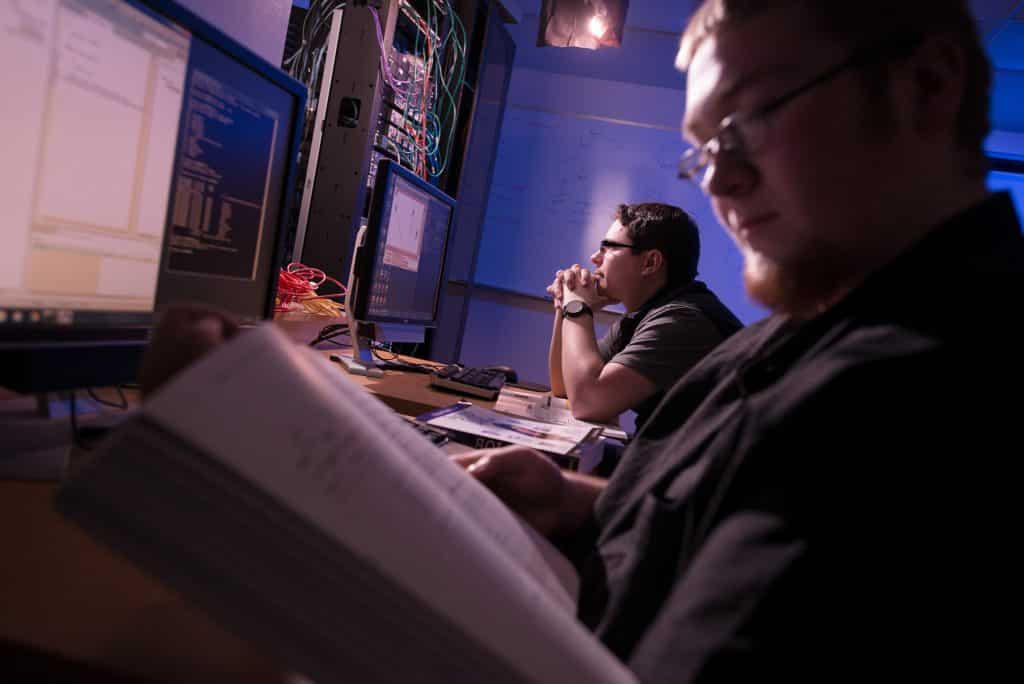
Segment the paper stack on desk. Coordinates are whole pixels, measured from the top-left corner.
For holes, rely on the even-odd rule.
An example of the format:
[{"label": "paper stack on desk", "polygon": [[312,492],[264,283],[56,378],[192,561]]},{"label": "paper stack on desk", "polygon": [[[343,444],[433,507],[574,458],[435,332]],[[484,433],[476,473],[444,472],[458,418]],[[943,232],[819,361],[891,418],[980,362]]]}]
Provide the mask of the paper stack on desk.
[{"label": "paper stack on desk", "polygon": [[634,676],[575,619],[575,573],[558,552],[408,424],[314,352],[294,344],[271,325],[248,331],[201,360],[158,391],[58,493],[57,507],[86,530],[174,588],[234,632],[261,645],[284,665],[318,682],[634,682]]},{"label": "paper stack on desk", "polygon": [[579,420],[573,417],[567,399],[554,397],[549,393],[536,392],[519,388],[506,387],[502,388],[494,407],[495,411],[555,425],[563,425],[590,428],[599,428],[604,436],[626,442],[628,434],[615,425],[596,423]]},{"label": "paper stack on desk", "polygon": [[525,446],[548,453],[563,468],[576,470],[581,462],[596,461],[604,446],[598,440],[601,430],[600,426],[582,425],[558,425],[525,418],[514,417],[464,402],[431,411],[417,417],[423,423],[444,430],[450,439],[476,448],[491,448],[514,444]]}]

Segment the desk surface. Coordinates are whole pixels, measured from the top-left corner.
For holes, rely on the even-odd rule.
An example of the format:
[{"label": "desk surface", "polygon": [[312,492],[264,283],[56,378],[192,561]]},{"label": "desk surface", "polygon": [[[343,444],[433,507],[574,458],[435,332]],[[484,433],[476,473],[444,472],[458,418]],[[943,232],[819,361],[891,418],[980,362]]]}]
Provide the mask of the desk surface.
[{"label": "desk surface", "polygon": [[[396,412],[408,416],[417,416],[434,409],[453,404],[461,400],[468,400],[475,404],[493,409],[494,402],[481,399],[477,397],[437,389],[430,386],[428,374],[385,369],[383,377],[375,378],[348,374],[340,365],[336,364],[339,372],[343,373],[365,389],[375,395]],[[332,355],[352,353],[348,349],[322,350],[325,357]],[[399,357],[403,360],[425,363],[433,363],[405,357]]]},{"label": "desk surface", "polygon": [[[17,482],[0,480],[0,537],[5,547],[0,567],[0,640],[20,644],[128,675],[172,681],[214,680],[255,682],[283,681],[280,672],[260,649],[229,634],[158,581],[106,549],[54,511],[51,502],[57,486],[55,482]],[[338,365],[337,372],[345,374],[399,413],[412,416],[459,401],[460,395],[431,389],[428,375],[389,370],[380,379],[350,375]],[[326,355],[348,352],[340,348],[320,352]],[[494,405],[474,398],[480,405]]]},{"label": "desk surface", "polygon": [[[0,639],[127,675],[171,681],[195,681],[197,672],[205,679],[224,681],[282,681],[276,668],[258,648],[231,635],[162,584],[103,547],[51,509],[56,483],[0,482],[0,538],[5,548],[0,568]],[[5,663],[5,671],[18,670],[17,660]]]},{"label": "desk surface", "polygon": [[[383,377],[375,378],[348,374],[339,364],[336,369],[376,396],[398,413],[409,416],[417,416],[431,410],[452,404],[463,398],[492,409],[494,403],[475,397],[430,388],[428,375],[386,369]],[[316,338],[318,331],[328,324],[344,323],[345,318],[327,319],[296,315],[276,318],[275,323],[298,343],[305,343]],[[332,347],[326,343],[317,348],[326,358],[332,355],[351,356],[352,350],[347,347]],[[402,360],[441,366],[444,364],[402,356]]]}]

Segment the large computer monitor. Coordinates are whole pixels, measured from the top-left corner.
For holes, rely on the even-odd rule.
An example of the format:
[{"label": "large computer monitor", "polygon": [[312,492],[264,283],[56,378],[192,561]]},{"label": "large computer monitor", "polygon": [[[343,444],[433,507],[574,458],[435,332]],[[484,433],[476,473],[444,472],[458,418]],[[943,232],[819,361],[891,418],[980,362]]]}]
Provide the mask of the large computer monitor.
[{"label": "large computer monitor", "polygon": [[396,323],[432,327],[436,325],[444,268],[444,263],[455,200],[440,190],[391,160],[384,160],[378,166],[367,225],[360,229],[352,261],[346,298],[346,308],[353,345],[353,359],[342,358],[350,372],[360,374],[379,374],[365,334],[366,323]]},{"label": "large computer monitor", "polygon": [[131,381],[155,313],[173,301],[190,301],[217,307],[247,319],[271,315],[306,98],[302,85],[178,5],[164,0],[0,0],[0,79],[0,305],[0,386],[37,392]]}]

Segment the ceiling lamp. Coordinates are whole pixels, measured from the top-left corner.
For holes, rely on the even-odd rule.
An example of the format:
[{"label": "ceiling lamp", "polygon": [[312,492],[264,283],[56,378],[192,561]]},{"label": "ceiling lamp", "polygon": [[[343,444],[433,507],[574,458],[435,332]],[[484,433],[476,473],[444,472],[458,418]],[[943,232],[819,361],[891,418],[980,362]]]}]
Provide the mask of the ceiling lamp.
[{"label": "ceiling lamp", "polygon": [[591,49],[621,46],[623,31],[629,0],[542,0],[540,19],[537,41],[537,46],[576,47]]}]

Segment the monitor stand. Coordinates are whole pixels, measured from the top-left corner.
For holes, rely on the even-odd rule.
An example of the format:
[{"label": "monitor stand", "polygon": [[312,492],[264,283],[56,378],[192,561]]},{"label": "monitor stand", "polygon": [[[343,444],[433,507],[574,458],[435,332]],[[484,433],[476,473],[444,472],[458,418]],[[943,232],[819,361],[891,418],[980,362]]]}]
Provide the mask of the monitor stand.
[{"label": "monitor stand", "polygon": [[345,367],[350,374],[371,377],[382,377],[385,373],[376,364],[370,345],[372,337],[365,337],[363,328],[373,329],[372,325],[360,325],[358,321],[350,320],[349,324],[352,343],[352,356],[337,354],[334,358]]},{"label": "monitor stand", "polygon": [[345,299],[345,309],[349,327],[349,334],[352,341],[352,356],[348,357],[341,354],[332,357],[344,366],[350,374],[372,377],[383,377],[383,370],[377,366],[369,343],[376,335],[376,330],[373,324],[360,323],[353,315],[356,294],[363,285],[358,266],[365,257],[365,244],[367,227],[364,223],[359,229],[356,236],[354,253],[351,261]]}]

